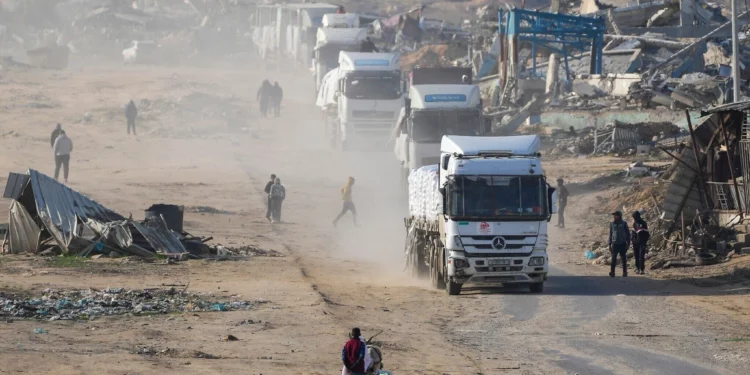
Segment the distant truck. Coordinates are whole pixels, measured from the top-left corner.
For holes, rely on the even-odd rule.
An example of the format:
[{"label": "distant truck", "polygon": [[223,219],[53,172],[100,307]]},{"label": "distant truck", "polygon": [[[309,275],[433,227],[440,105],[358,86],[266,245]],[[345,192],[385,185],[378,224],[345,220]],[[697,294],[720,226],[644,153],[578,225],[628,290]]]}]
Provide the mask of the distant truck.
[{"label": "distant truck", "polygon": [[492,137],[442,136],[439,163],[421,167],[409,175],[409,216],[404,220],[407,232],[406,247],[407,268],[415,275],[429,277],[434,287],[444,289],[451,295],[459,295],[464,285],[495,286],[510,284],[528,284],[532,293],[541,293],[549,271],[547,252],[548,239],[547,223],[556,211],[556,192],[546,181],[540,158],[540,138],[536,135],[522,136]]},{"label": "distant truck", "polygon": [[392,132],[392,138],[395,142],[394,152],[402,167],[402,176],[407,177],[410,171],[423,166],[438,163],[441,139],[445,135],[480,136],[486,133],[483,123],[481,94],[478,86],[471,83],[471,68],[423,68],[413,70],[411,74],[411,83],[408,97]]},{"label": "distant truck", "polygon": [[392,53],[366,53],[341,51],[339,57],[339,65],[336,75],[337,88],[335,93],[337,113],[337,125],[333,130],[332,141],[340,150],[344,151],[354,144],[364,143],[369,145],[378,144],[385,146],[393,123],[397,118],[404,103],[403,81],[401,75],[399,55]]},{"label": "distant truck", "polygon": [[363,28],[332,28],[324,27],[318,29],[316,43],[314,50],[312,68],[316,86],[316,93],[320,90],[323,77],[332,70],[338,67],[339,63],[339,56],[341,51],[359,52],[363,41],[367,38],[367,29]]}]

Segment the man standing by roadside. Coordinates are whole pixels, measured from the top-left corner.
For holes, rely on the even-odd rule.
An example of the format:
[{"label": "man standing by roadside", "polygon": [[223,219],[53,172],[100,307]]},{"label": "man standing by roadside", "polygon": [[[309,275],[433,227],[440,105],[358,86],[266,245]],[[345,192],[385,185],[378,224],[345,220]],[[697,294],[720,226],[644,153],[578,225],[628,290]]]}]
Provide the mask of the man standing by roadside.
[{"label": "man standing by roadside", "polygon": [[271,194],[271,188],[274,183],[276,178],[276,174],[271,174],[270,179],[267,183],[264,190],[267,195],[267,211],[266,218],[269,222],[272,221],[271,215],[272,213],[272,206],[270,192]]},{"label": "man standing by roadside", "polygon": [[346,343],[342,351],[342,361],[347,372],[351,375],[365,375],[365,366],[366,344],[360,339],[361,333],[359,328],[353,328],[349,339]]},{"label": "man standing by roadside", "polygon": [[132,127],[133,135],[136,135],[136,119],[138,112],[133,100],[130,100],[125,109],[125,114],[127,121],[127,131],[129,136]]},{"label": "man standing by roadside", "polygon": [[57,122],[56,127],[51,134],[51,138],[50,141],[51,147],[54,147],[54,144],[57,138],[62,130],[61,125],[62,124],[58,123]]},{"label": "man standing by roadside", "polygon": [[64,182],[67,183],[68,181],[69,167],[70,155],[73,149],[73,144],[70,138],[68,138],[64,130],[60,130],[59,136],[57,138],[54,143],[53,148],[55,159],[55,163],[56,167],[54,176],[56,181],[58,178],[61,165],[64,171]]},{"label": "man standing by roadside", "polygon": [[354,225],[357,226],[356,215],[356,208],[353,202],[352,197],[352,187],[355,181],[353,177],[349,176],[347,183],[341,190],[341,192],[343,203],[342,211],[340,213],[333,222],[333,225],[336,226],[339,220],[349,211],[351,211],[353,216]]},{"label": "man standing by roadside", "polygon": [[633,233],[632,240],[634,252],[636,274],[645,274],[645,256],[647,245],[650,235],[648,230],[648,226],[645,220],[641,216],[641,214],[638,210],[632,213],[633,222],[632,227]]},{"label": "man standing by roadside", "polygon": [[558,206],[557,210],[558,216],[558,223],[556,226],[560,228],[564,228],[565,226],[564,213],[569,193],[567,189],[564,185],[563,179],[559,178],[557,180],[557,194]]},{"label": "man standing by roadside", "polygon": [[261,115],[263,118],[267,117],[269,102],[272,92],[273,91],[272,86],[268,80],[264,80],[261,85],[259,89],[257,94],[256,99],[259,103],[259,107]]},{"label": "man standing by roadside", "polygon": [[613,220],[610,224],[609,239],[609,248],[612,254],[611,265],[611,271],[609,274],[610,277],[615,277],[615,271],[617,260],[617,255],[619,254],[622,261],[623,273],[623,277],[627,277],[627,250],[630,245],[630,232],[627,224],[622,218],[622,214],[620,211],[612,212]]}]

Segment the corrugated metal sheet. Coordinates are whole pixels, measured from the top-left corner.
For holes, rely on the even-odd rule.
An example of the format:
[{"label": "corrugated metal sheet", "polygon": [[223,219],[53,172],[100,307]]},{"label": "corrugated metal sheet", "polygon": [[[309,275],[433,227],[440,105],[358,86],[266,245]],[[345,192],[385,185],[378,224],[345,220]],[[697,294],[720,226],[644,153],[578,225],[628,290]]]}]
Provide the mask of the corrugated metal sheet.
[{"label": "corrugated metal sheet", "polygon": [[124,217],[82,194],[35,170],[29,170],[30,182],[32,187],[38,215],[46,225],[52,225],[59,231],[64,243],[67,244],[72,235],[76,234],[77,217],[84,221],[90,219],[102,222],[107,222],[125,220]]},{"label": "corrugated metal sheet", "polygon": [[160,217],[151,217],[140,223],[134,222],[132,223],[135,227],[146,239],[151,246],[158,252],[169,254],[181,254],[187,252],[183,245],[178,239],[168,228],[164,220]]},{"label": "corrugated metal sheet", "polygon": [[20,197],[30,178],[28,174],[20,174],[10,172],[8,178],[3,197],[16,200]]},{"label": "corrugated metal sheet", "polygon": [[[692,184],[696,177],[695,172],[680,163],[677,167],[673,176],[672,181],[666,193],[663,209],[663,219],[673,221],[681,221],[681,213],[684,213],[684,219],[686,223],[691,223],[694,219],[698,210],[703,208],[703,206],[697,184]],[[692,149],[685,148],[680,156],[680,158],[694,169],[697,169],[697,164]]]}]

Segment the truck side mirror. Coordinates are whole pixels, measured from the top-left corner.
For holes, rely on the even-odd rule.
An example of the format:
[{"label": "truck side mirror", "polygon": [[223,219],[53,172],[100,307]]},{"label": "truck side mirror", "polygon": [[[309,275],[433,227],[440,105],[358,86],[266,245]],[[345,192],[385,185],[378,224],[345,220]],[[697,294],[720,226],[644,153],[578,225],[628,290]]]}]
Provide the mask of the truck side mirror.
[{"label": "truck side mirror", "polygon": [[411,105],[411,99],[409,98],[407,98],[403,101],[405,101],[405,113],[407,117],[410,115]]},{"label": "truck side mirror", "polygon": [[446,170],[447,170],[449,159],[450,161],[450,154],[444,154],[441,158],[441,169]]}]

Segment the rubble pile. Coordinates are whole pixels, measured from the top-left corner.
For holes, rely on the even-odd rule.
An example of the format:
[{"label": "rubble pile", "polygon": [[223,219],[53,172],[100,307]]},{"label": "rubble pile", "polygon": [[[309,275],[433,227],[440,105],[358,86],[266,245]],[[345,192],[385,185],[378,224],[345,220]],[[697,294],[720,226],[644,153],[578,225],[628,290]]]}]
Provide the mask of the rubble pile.
[{"label": "rubble pile", "polygon": [[41,295],[32,297],[22,297],[0,293],[0,317],[26,318],[52,321],[57,320],[89,320],[104,316],[129,314],[138,315],[165,314],[176,312],[199,312],[249,310],[269,301],[264,300],[244,301],[230,301],[220,300],[209,294],[196,294],[172,289],[155,289],[133,290],[121,288],[109,288],[101,290],[58,290],[48,289],[43,291]]},{"label": "rubble pile", "polygon": [[672,123],[663,122],[627,124],[616,121],[600,128],[588,127],[580,130],[558,131],[554,136],[554,143],[547,153],[548,156],[557,157],[569,155],[611,154],[632,155],[636,153],[638,146],[645,146],[650,152],[652,146],[660,145],[660,141],[684,136],[684,131]]}]

